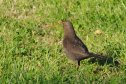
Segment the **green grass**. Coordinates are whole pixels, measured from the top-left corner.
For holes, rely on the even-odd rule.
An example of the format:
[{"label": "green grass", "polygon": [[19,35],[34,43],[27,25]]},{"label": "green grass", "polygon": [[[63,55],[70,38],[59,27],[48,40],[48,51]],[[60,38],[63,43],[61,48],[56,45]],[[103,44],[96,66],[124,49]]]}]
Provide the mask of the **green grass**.
[{"label": "green grass", "polygon": [[[40,84],[38,83],[45,84],[67,84],[65,83],[71,84],[75,84],[79,83],[84,84],[124,84],[126,81],[126,1],[124,0],[65,0],[1,0],[0,3],[0,62],[0,84]],[[74,25],[77,34],[83,41],[86,44],[90,51],[97,53],[102,53],[105,55],[112,57],[120,62],[119,68],[115,66],[111,67],[106,64],[103,66],[98,65],[98,63],[92,64],[88,62],[88,59],[81,61],[81,67],[77,71],[75,64],[70,63],[63,51],[62,43],[63,37],[63,30],[62,25],[58,23],[62,19],[70,19]],[[100,30],[103,34],[98,35],[94,33],[96,30]],[[102,70],[95,73],[94,72],[97,68],[101,68]]]}]

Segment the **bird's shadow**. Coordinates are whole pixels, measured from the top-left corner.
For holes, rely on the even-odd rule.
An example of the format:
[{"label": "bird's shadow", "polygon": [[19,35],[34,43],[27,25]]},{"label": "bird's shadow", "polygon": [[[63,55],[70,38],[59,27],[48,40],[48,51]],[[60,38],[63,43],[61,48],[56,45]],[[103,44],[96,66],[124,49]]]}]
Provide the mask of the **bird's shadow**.
[{"label": "bird's shadow", "polygon": [[[100,59],[92,58],[87,61],[90,63],[96,63],[102,66],[104,65],[117,66],[117,68],[120,64],[118,60],[116,59],[118,58],[120,53],[121,53],[121,48],[117,47],[116,46],[111,48],[109,46],[105,47],[106,53],[107,53],[106,58],[107,59]],[[120,51],[119,52],[119,50],[120,50]],[[101,55],[102,57],[102,54]]]},{"label": "bird's shadow", "polygon": [[99,59],[93,58],[89,59],[89,61],[87,62],[92,63],[97,63],[102,66],[105,65],[115,66],[119,66],[120,64],[118,61],[111,57],[107,57],[106,59]]}]

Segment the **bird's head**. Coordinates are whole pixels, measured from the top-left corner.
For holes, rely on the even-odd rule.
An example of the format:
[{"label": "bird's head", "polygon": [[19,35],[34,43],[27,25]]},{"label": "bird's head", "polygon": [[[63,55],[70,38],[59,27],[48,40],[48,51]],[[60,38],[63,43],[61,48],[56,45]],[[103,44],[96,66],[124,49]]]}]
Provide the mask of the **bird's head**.
[{"label": "bird's head", "polygon": [[65,36],[69,36],[72,37],[76,35],[74,29],[73,25],[72,24],[69,20],[62,20],[61,22],[63,26],[64,30],[64,34]]},{"label": "bird's head", "polygon": [[67,28],[73,27],[72,23],[68,20],[62,20],[61,23],[62,23],[64,28],[68,27]]}]

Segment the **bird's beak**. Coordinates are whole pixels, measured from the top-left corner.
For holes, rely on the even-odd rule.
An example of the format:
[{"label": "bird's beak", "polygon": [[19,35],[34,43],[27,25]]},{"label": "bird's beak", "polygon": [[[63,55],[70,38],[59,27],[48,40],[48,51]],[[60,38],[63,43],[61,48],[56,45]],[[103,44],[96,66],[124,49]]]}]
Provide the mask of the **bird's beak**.
[{"label": "bird's beak", "polygon": [[64,25],[64,21],[62,20],[58,21],[58,23],[62,25],[63,23]]}]

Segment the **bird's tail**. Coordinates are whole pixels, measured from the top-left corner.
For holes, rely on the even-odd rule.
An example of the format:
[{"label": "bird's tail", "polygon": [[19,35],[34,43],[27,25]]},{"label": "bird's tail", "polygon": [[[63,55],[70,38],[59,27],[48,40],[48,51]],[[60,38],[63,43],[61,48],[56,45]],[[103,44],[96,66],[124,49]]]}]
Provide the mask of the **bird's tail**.
[{"label": "bird's tail", "polygon": [[90,57],[94,57],[98,59],[107,59],[107,56],[105,56],[97,54],[90,52],[89,55]]},{"label": "bird's tail", "polygon": [[90,58],[91,57],[92,57],[96,58],[92,60],[92,62],[96,60],[97,59],[98,59],[100,64],[103,65],[105,63],[109,64],[113,64],[113,62],[115,66],[117,66],[121,64],[116,60],[115,60],[111,57],[101,55],[93,53],[89,53]]}]

